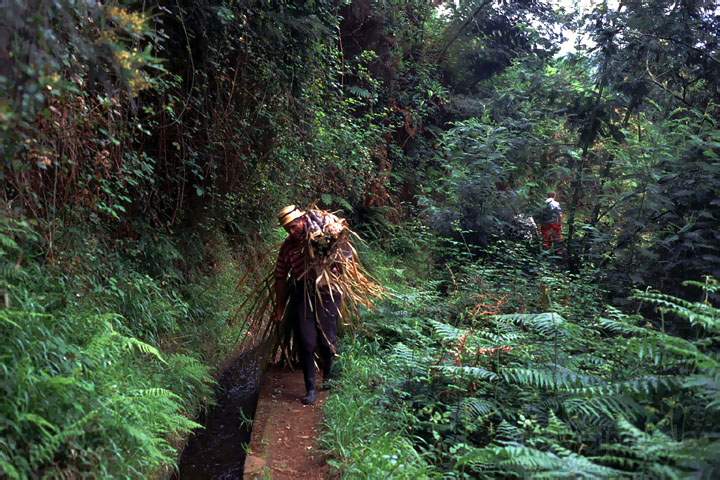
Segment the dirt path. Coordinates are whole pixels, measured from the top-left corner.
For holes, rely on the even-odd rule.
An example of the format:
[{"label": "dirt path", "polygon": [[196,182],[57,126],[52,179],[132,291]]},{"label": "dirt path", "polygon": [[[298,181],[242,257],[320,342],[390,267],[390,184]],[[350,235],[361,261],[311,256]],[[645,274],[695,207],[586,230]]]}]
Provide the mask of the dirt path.
[{"label": "dirt path", "polygon": [[252,430],[252,438],[245,464],[245,479],[302,480],[319,480],[329,478],[329,469],[322,454],[318,448],[317,439],[322,418],[322,406],[327,396],[327,392],[319,392],[318,402],[313,406],[304,406],[299,401],[304,392],[304,386],[302,372],[298,370],[293,372],[271,368],[264,376]]}]

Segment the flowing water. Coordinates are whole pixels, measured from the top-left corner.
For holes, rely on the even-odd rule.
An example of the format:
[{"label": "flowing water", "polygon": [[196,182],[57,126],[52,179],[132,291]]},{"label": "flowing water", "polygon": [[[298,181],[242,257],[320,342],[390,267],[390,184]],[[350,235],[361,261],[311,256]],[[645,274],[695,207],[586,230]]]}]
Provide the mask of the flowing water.
[{"label": "flowing water", "polygon": [[199,422],[206,428],[197,430],[182,453],[179,464],[179,471],[174,480],[242,480],[245,457],[245,448],[249,444],[252,426],[251,421],[254,416],[259,392],[261,369],[255,352],[248,352],[237,359],[220,375],[216,395],[217,402]]}]

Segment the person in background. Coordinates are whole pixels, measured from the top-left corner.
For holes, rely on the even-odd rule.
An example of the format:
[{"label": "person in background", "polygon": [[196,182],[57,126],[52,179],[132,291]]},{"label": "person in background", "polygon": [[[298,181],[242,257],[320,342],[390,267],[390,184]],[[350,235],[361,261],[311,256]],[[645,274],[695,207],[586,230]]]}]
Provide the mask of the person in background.
[{"label": "person in background", "polygon": [[543,240],[543,246],[546,250],[552,248],[555,242],[562,242],[562,222],[563,212],[559,203],[556,199],[556,192],[549,192],[548,197],[545,201],[545,205],[540,216],[540,230]]}]

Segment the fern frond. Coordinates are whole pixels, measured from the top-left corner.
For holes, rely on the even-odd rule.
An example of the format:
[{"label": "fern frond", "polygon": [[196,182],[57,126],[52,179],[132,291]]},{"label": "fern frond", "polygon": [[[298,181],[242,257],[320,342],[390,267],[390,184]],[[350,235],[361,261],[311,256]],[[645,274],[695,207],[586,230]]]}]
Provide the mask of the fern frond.
[{"label": "fern frond", "polygon": [[612,318],[601,317],[597,320],[601,327],[607,331],[615,334],[647,336],[650,331],[646,328],[633,324],[628,316],[623,314],[616,309],[612,308],[608,308],[609,312],[612,316]]},{"label": "fern frond", "polygon": [[5,323],[3,324],[9,325],[15,328],[20,329],[20,324],[11,319],[14,315],[12,315],[11,311],[5,310],[0,309],[0,323]]},{"label": "fern frond", "polygon": [[402,367],[417,371],[422,371],[427,370],[428,367],[427,358],[419,353],[417,350],[413,349],[402,343],[398,343],[393,346],[390,357],[392,361]]},{"label": "fern frond", "polygon": [[52,461],[61,447],[69,438],[76,437],[83,435],[85,426],[93,419],[97,416],[97,412],[91,412],[71,424],[64,426],[62,430],[56,429],[54,434],[44,436],[41,442],[36,443],[30,447],[30,464],[36,468]]},{"label": "fern frond", "polygon": [[710,410],[720,411],[720,371],[715,370],[710,374],[699,374],[691,375],[685,378],[682,385],[684,388],[692,390],[698,395],[703,397],[709,402],[705,407]]},{"label": "fern frond", "polygon": [[129,396],[145,397],[164,398],[176,400],[181,400],[181,397],[171,391],[164,388],[155,387],[157,388],[134,389],[127,392]]},{"label": "fern frond", "polygon": [[549,390],[570,390],[581,385],[585,385],[595,381],[594,378],[586,375],[581,375],[567,368],[554,368],[551,366],[543,366],[539,368],[503,368],[500,373],[504,380],[509,383]]},{"label": "fern frond", "polygon": [[660,309],[674,314],[681,318],[686,320],[693,326],[700,326],[706,330],[713,333],[720,333],[720,310],[707,303],[692,302],[678,298],[673,296],[652,291],[636,291],[632,298],[652,304]]},{"label": "fern frond", "polygon": [[616,464],[629,467],[652,478],[686,478],[693,477],[700,478],[704,477],[713,478],[720,469],[720,442],[716,440],[704,439],[691,439],[677,442],[661,431],[655,429],[651,434],[643,431],[625,419],[621,417],[616,424],[623,444],[610,444],[603,445],[603,449],[613,454],[604,457]]},{"label": "fern frond", "polygon": [[480,367],[446,365],[432,366],[431,368],[440,372],[453,378],[459,378],[484,381],[493,381],[498,378],[497,374],[493,372]]},{"label": "fern frond", "polygon": [[565,450],[562,455],[549,451],[544,451],[518,444],[510,444],[505,446],[495,447],[488,447],[495,458],[493,462],[505,467],[506,471],[536,478],[563,478],[586,479],[619,478],[623,473],[613,468],[594,463],[591,459]]},{"label": "fern frond", "polygon": [[496,333],[488,331],[483,331],[478,333],[478,336],[487,339],[491,345],[511,345],[525,343],[527,335],[522,332],[516,330],[503,333]]},{"label": "fern frond", "polygon": [[599,395],[597,396],[616,394],[627,392],[641,395],[654,393],[661,390],[670,390],[677,389],[680,385],[681,377],[673,376],[663,376],[649,375],[638,378],[619,382],[608,383],[601,385],[567,389],[569,393],[588,396]]},{"label": "fern frond", "polygon": [[115,333],[114,337],[115,341],[119,342],[125,349],[131,351],[135,350],[144,354],[152,355],[161,362],[167,364],[160,352],[157,348],[136,338],[120,335],[119,333]]},{"label": "fern frond", "polygon": [[466,331],[453,326],[446,323],[435,320],[430,320],[431,325],[436,334],[440,337],[443,342],[455,342],[461,337],[466,334]]},{"label": "fern frond", "polygon": [[[0,458],[0,473],[4,474],[11,480],[19,480],[22,478],[17,468],[4,458]],[[5,456],[0,451],[0,455]]]},{"label": "fern frond", "polygon": [[503,420],[497,427],[497,433],[496,438],[501,444],[509,443],[513,444],[519,442],[523,439],[524,435],[522,430],[508,421]]},{"label": "fern frond", "polygon": [[463,413],[467,416],[474,419],[486,416],[496,411],[498,406],[494,402],[484,399],[469,397],[463,399],[460,405]]},{"label": "fern frond", "polygon": [[42,430],[47,434],[49,434],[57,431],[58,427],[40,415],[33,413],[23,413],[18,416],[18,421],[21,422],[25,421],[32,423]]},{"label": "fern frond", "polygon": [[559,314],[552,312],[547,312],[536,314],[516,314],[496,315],[491,318],[500,323],[506,322],[524,326],[545,336],[551,337],[558,336],[563,336],[567,334],[567,321]]},{"label": "fern frond", "polygon": [[595,419],[602,417],[608,419],[612,419],[616,418],[620,415],[630,416],[633,418],[641,413],[643,409],[642,406],[633,400],[623,395],[613,395],[609,396],[575,397],[568,399],[563,402],[563,406],[566,412],[572,416],[578,415],[582,415],[588,418]]}]

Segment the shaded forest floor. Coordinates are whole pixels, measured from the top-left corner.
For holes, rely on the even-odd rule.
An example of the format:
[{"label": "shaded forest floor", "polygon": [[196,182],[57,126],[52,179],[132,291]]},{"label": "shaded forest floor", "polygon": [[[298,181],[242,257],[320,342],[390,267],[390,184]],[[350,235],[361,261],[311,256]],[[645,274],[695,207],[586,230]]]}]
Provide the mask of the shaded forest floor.
[{"label": "shaded forest floor", "polygon": [[305,391],[302,372],[272,367],[260,378],[257,363],[251,353],[239,358],[220,376],[217,395],[217,404],[200,420],[204,428],[196,431],[182,455],[176,480],[215,479],[220,480],[265,479],[287,480],[291,479],[316,480],[332,478],[324,456],[318,448],[318,437],[321,427],[323,406],[328,396],[327,392],[319,392],[318,400],[314,406],[304,406],[300,400]]},{"label": "shaded forest floor", "polygon": [[330,474],[323,455],[318,448],[317,439],[321,426],[323,405],[327,397],[327,392],[319,392],[318,400],[314,406],[301,405],[300,399],[304,392],[303,374],[300,370],[290,371],[273,367],[264,376],[254,421],[252,437],[245,466],[245,479],[259,478],[317,480],[329,478]]}]

